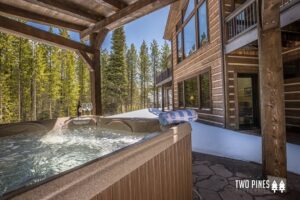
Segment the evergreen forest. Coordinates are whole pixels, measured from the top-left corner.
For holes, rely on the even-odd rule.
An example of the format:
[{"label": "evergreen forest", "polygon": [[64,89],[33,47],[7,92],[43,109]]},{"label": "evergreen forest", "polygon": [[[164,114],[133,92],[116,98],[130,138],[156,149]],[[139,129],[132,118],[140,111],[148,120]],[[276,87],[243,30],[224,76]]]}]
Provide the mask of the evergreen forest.
[{"label": "evergreen forest", "polygon": [[[89,73],[88,68],[82,59],[75,52],[48,45],[30,40],[3,33],[0,33],[0,124],[28,121],[51,119],[66,116],[75,116],[78,102],[90,102],[90,92]],[[156,98],[154,81],[156,75],[168,67],[168,59],[170,52],[169,44],[165,43],[160,47],[155,39],[149,45],[144,41],[140,47],[137,47],[133,44],[127,46],[125,33],[123,27],[113,30],[110,50],[105,49],[101,49],[102,100],[104,115],[110,115],[154,106],[154,99]],[[68,31],[59,28],[59,34],[64,37],[70,38]],[[50,26],[49,32],[54,32]]]}]

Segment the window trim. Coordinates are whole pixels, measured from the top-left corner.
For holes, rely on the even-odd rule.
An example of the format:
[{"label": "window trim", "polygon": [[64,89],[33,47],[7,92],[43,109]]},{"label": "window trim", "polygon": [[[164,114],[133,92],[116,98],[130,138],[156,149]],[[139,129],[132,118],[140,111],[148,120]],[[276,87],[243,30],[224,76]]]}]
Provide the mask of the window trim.
[{"label": "window trim", "polygon": [[[188,108],[193,109],[200,113],[212,113],[213,109],[213,105],[212,94],[213,96],[212,89],[212,77],[211,68],[210,66],[202,70],[195,75],[187,77],[184,79],[177,82],[177,86],[178,104],[178,108]],[[194,78],[198,79],[197,80],[197,88],[198,102],[198,106],[196,107],[186,107],[185,98],[185,81]],[[202,108],[201,105],[201,90],[200,77],[203,73],[204,74],[208,72],[209,74],[210,92],[210,107],[208,108]],[[181,107],[179,104],[179,97],[180,99],[179,90],[179,84],[182,84],[183,98],[182,100],[183,104]]]},{"label": "window trim", "polygon": [[[199,83],[198,81],[199,86],[198,90],[199,100],[199,111],[203,112],[204,113],[212,113],[213,108],[212,93],[212,80],[211,67],[207,67],[207,68],[201,71],[198,75],[198,79]],[[209,86],[210,94],[210,107],[206,108],[208,107],[202,107],[201,102],[202,97],[201,96],[201,87],[200,76],[206,73],[207,73],[209,74],[209,80],[210,88]]]},{"label": "window trim", "polygon": [[[198,84],[199,82],[197,74],[196,76],[193,76],[186,79],[181,82],[183,82],[184,100],[184,108],[195,109],[196,111],[199,107],[200,103],[199,92],[198,94],[199,86]],[[185,97],[186,99],[185,94],[185,81],[191,80],[192,79],[196,79],[197,83],[197,93],[196,91],[197,97],[197,106],[195,107],[188,107],[186,106],[186,102]]]},{"label": "window trim", "polygon": [[[197,9],[196,16],[197,14],[197,20],[196,25],[198,29],[197,30],[197,38],[198,42],[197,45],[198,49],[199,49],[205,46],[209,43],[210,39],[209,23],[209,15],[208,10],[209,12],[208,7],[208,0],[202,0],[200,5]],[[199,10],[202,5],[205,1],[206,3],[206,16],[207,32],[207,43],[201,46],[200,41],[200,37],[201,37],[199,33]]]},{"label": "window trim", "polygon": [[[177,64],[179,63],[183,61],[186,58],[192,55],[198,51],[200,49],[208,44],[210,40],[209,27],[209,19],[208,0],[199,0],[198,4],[197,1],[198,0],[193,0],[194,2],[194,9],[187,18],[188,19],[184,20],[184,15],[188,6],[189,1],[188,0],[181,11],[181,15],[179,20],[176,25],[176,33],[175,31],[176,39],[176,45],[178,42],[177,37],[179,33],[180,31],[181,33],[182,52],[182,60],[179,62],[178,61],[178,49],[176,52],[177,56]],[[195,21],[196,41],[196,50],[191,54],[186,57],[184,54],[184,32],[183,30],[187,23],[190,21],[193,16],[195,16]],[[206,9],[207,33],[207,38],[208,42],[206,44],[201,46],[200,44],[199,27],[199,20],[198,11],[201,6],[205,1],[206,3]],[[176,48],[177,50],[177,45]]]}]

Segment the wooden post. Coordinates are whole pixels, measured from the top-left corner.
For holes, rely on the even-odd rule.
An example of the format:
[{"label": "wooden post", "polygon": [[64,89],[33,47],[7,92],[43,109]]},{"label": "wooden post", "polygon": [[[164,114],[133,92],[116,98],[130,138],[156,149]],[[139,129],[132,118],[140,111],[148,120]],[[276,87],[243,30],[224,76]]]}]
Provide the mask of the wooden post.
[{"label": "wooden post", "polygon": [[101,80],[101,75],[100,56],[100,50],[96,50],[93,56],[93,65],[94,71],[90,72],[94,74],[92,76],[94,91],[93,89],[94,96],[93,100],[92,100],[95,106],[93,107],[95,107],[94,112],[95,110],[94,114],[98,115],[102,115],[102,103]]},{"label": "wooden post", "polygon": [[260,87],[261,119],[262,143],[262,155],[263,173],[264,177],[271,176],[286,178],[287,174],[286,153],[286,139],[285,120],[284,97],[283,74],[283,70],[281,50],[281,40],[280,17],[280,8],[281,0],[258,0],[259,14],[258,32],[259,52],[259,65]]},{"label": "wooden post", "polygon": [[90,74],[91,100],[94,106],[93,113],[93,114],[98,115],[102,115],[102,99],[101,94],[102,96],[101,87],[101,76],[100,55],[100,46],[104,40],[108,31],[106,29],[96,34],[92,34],[90,37],[90,42],[94,50],[94,52],[92,56],[92,60],[90,62],[92,66],[91,67]]},{"label": "wooden post", "polygon": [[164,113],[165,109],[165,93],[164,95],[165,92],[163,84],[161,87],[162,89],[162,110]]}]

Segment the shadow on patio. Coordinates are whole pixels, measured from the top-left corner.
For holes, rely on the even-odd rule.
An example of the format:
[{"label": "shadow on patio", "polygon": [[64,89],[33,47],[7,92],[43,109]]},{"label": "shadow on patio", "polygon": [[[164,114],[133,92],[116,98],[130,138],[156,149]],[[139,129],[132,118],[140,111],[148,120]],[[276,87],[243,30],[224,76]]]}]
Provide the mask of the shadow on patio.
[{"label": "shadow on patio", "polygon": [[277,192],[275,196],[272,191],[261,189],[236,189],[236,184],[235,180],[248,179],[252,180],[255,179],[261,179],[261,165],[253,163],[236,160],[193,152],[193,200],[282,200],[295,200],[299,199],[300,193],[300,176],[292,173],[288,173],[288,193],[284,194],[280,194]]}]

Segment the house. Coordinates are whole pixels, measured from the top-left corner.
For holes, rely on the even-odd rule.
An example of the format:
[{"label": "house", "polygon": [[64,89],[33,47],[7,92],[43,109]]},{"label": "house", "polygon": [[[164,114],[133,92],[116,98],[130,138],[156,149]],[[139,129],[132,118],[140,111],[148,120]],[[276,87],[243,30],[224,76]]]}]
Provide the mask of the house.
[{"label": "house", "polygon": [[[172,47],[172,79],[173,109],[190,108],[198,111],[199,121],[208,124],[247,133],[262,135],[265,156],[277,147],[281,148],[282,155],[277,155],[277,162],[284,161],[286,134],[289,142],[299,141],[300,123],[300,16],[300,3],[296,0],[289,0],[277,1],[278,5],[265,3],[264,7],[260,7],[256,0],[182,0],[172,4],[170,10],[165,32],[164,38],[171,41]],[[277,10],[280,15],[267,14],[266,9]],[[268,143],[272,138],[276,138],[277,143]],[[277,34],[269,30],[274,30],[278,26],[276,30]],[[271,153],[270,157],[275,154]]]},{"label": "house", "polygon": [[[186,107],[193,108],[199,112],[199,121],[236,130],[256,130],[260,128],[259,105],[259,90],[258,67],[259,63],[257,33],[257,6],[256,1],[223,1],[221,6],[217,1],[208,0],[204,1],[197,1],[194,5],[192,1],[182,1],[174,3],[171,7],[164,37],[172,42],[172,49],[174,104],[175,109]],[[287,130],[300,131],[300,120],[296,117],[300,115],[298,111],[300,107],[299,88],[300,69],[299,62],[300,58],[299,49],[300,36],[299,27],[299,18],[288,18],[294,10],[299,9],[298,1],[284,1],[281,7],[282,41],[284,72],[286,124]],[[158,86],[164,84],[164,79],[158,82]]]}]

